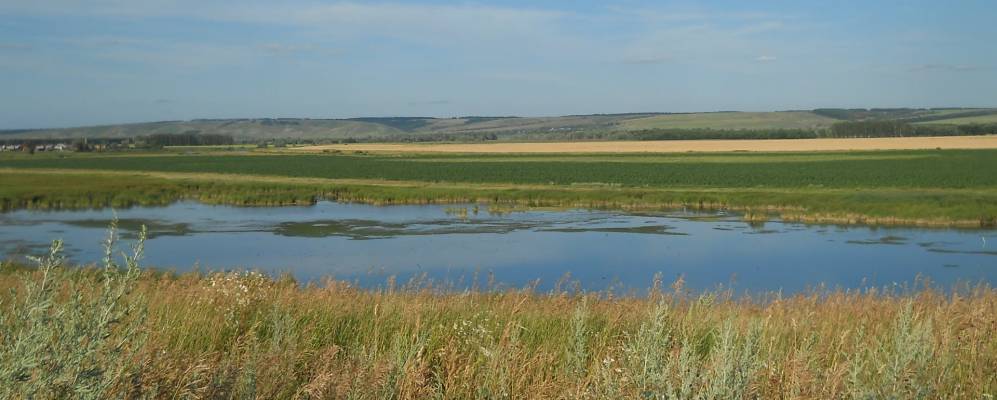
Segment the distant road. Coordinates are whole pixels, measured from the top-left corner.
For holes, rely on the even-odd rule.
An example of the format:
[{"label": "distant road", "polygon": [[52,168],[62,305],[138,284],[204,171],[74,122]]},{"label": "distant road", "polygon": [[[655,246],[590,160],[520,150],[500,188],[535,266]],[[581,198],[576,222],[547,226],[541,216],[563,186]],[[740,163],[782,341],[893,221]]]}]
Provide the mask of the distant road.
[{"label": "distant road", "polygon": [[433,153],[657,153],[680,152],[729,152],[738,151],[771,152],[874,150],[955,149],[997,149],[997,135],[982,136],[921,137],[897,138],[805,139],[751,140],[691,140],[635,141],[567,142],[444,144],[401,144],[379,143],[319,145],[288,149],[300,152],[321,152],[326,150],[384,152]]}]

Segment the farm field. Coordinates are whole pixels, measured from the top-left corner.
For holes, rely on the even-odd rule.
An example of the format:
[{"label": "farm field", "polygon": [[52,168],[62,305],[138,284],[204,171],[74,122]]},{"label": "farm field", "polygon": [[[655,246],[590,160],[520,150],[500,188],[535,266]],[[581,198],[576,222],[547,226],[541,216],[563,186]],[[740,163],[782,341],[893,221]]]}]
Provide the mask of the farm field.
[{"label": "farm field", "polygon": [[664,129],[809,129],[825,127],[829,126],[837,120],[815,114],[809,111],[785,111],[781,112],[727,112],[659,115],[625,120],[619,124],[624,130]]},{"label": "farm field", "polygon": [[934,121],[921,122],[921,124],[990,124],[997,123],[997,112],[989,115],[972,116],[938,120]]},{"label": "farm field", "polygon": [[0,364],[0,399],[351,400],[934,400],[997,400],[997,60],[997,1],[916,2],[560,1],[435,0],[133,1],[0,0]]},{"label": "farm field", "polygon": [[309,178],[414,181],[458,183],[554,185],[601,184],[628,187],[720,187],[739,188],[762,187],[794,188],[811,187],[840,188],[966,188],[989,189],[997,185],[997,176],[991,173],[997,166],[997,150],[914,150],[883,152],[804,153],[683,153],[668,155],[619,154],[610,158],[581,155],[554,155],[547,157],[496,155],[479,155],[472,161],[459,154],[443,155],[420,154],[404,155],[327,154],[185,155],[132,156],[128,155],[51,157],[0,159],[1,168],[63,169],[237,174]]},{"label": "farm field", "polygon": [[[997,178],[990,171],[997,169],[997,150],[924,150],[918,151],[803,153],[710,153],[586,155],[531,155],[391,154],[379,155],[363,154],[143,155],[77,155],[66,157],[12,157],[0,160],[4,208],[45,207],[74,204],[73,197],[85,196],[91,201],[109,198],[100,189],[105,181],[112,199],[141,203],[142,195],[127,201],[129,191],[153,194],[153,203],[190,196],[237,204],[296,204],[322,198],[379,203],[410,203],[478,201],[538,206],[632,208],[727,208],[759,213],[773,212],[790,219],[836,222],[870,222],[973,226],[992,225],[997,212]],[[114,180],[126,179],[138,181],[134,190],[116,191]],[[50,188],[39,174],[59,178]],[[143,182],[143,174],[157,178]]]},{"label": "farm field", "polygon": [[688,140],[642,141],[508,143],[483,144],[403,144],[383,143],[361,144],[343,144],[299,147],[291,150],[300,152],[345,151],[401,152],[424,153],[652,153],[675,152],[734,152],[739,151],[772,152],[829,151],[864,150],[965,149],[997,149],[997,136],[983,136],[892,138],[807,139],[725,140]]}]

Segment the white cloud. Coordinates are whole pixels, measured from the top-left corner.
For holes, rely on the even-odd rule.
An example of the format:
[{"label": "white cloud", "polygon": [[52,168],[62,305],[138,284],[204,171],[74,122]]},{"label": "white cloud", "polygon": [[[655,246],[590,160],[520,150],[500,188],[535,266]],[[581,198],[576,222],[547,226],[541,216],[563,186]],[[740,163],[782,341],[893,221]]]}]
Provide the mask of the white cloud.
[{"label": "white cloud", "polygon": [[778,57],[766,55],[762,55],[757,57],[754,60],[757,62],[769,62],[776,61]]},{"label": "white cloud", "polygon": [[[50,14],[120,18],[175,17],[200,20],[284,26],[293,27],[311,43],[354,43],[361,38],[386,38],[432,48],[461,48],[461,54],[518,55],[590,62],[621,62],[627,64],[660,64],[678,60],[702,62],[756,47],[753,35],[783,28],[789,17],[760,12],[720,12],[704,9],[687,9],[607,7],[605,12],[581,14],[576,12],[533,7],[514,7],[471,3],[457,4],[423,4],[380,2],[273,2],[247,0],[236,5],[230,2],[213,0],[95,0],[84,3],[74,0],[37,0],[29,2],[0,3],[0,13]],[[245,44],[273,57],[316,50],[310,45],[277,43]],[[607,36],[585,29],[579,30],[577,24],[617,30],[617,26],[626,26],[618,33]]]}]

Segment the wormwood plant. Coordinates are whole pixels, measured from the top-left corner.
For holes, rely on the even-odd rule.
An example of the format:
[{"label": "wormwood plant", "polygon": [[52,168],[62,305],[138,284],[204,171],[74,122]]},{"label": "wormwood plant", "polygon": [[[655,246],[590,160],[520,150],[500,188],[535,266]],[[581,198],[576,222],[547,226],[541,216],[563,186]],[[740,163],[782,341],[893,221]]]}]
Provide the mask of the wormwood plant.
[{"label": "wormwood plant", "polygon": [[105,255],[96,285],[81,282],[73,276],[86,272],[66,269],[62,241],[53,241],[47,256],[31,258],[38,268],[37,273],[26,275],[21,293],[12,293],[8,313],[0,313],[0,398],[66,398],[97,399],[107,397],[110,392],[127,380],[138,349],[143,345],[145,336],[142,327],[147,310],[144,299],[130,294],[140,273],[138,263],[143,251],[146,234],[144,225],[130,255],[122,252],[123,266],[114,261],[117,226],[116,220],[111,223],[104,245]]}]

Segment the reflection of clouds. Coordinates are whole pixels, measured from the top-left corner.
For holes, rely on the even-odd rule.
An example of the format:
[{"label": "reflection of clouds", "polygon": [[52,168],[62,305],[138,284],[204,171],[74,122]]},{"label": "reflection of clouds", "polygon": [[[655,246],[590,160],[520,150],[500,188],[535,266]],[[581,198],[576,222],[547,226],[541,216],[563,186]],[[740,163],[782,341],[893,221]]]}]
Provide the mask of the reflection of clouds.
[{"label": "reflection of clouds", "polygon": [[328,275],[342,276],[363,274],[372,269],[383,269],[396,273],[408,273],[432,269],[493,269],[512,265],[552,263],[571,253],[573,245],[561,238],[551,237],[546,239],[525,232],[509,235],[446,235],[438,237],[410,237],[373,241],[354,241],[339,237],[315,238],[294,238],[274,236],[264,233],[213,234],[155,239],[148,244],[147,265],[174,265],[181,267],[198,262],[208,270],[234,267],[272,269],[290,268],[306,279],[313,279]]},{"label": "reflection of clouds", "polygon": [[[982,251],[980,234],[955,231],[857,227],[846,229],[767,222],[765,227],[779,233],[757,235],[746,223],[729,220],[695,220],[656,215],[626,215],[618,213],[575,211],[566,212],[534,211],[495,217],[483,212],[465,222],[444,212],[445,206],[409,206],[385,207],[323,203],[313,207],[245,208],[180,203],[168,207],[119,210],[118,217],[133,228],[139,220],[190,228],[187,235],[154,237],[149,241],[144,265],[185,271],[197,265],[204,269],[250,268],[273,272],[293,272],[302,282],[328,276],[379,285],[389,275],[409,276],[425,272],[431,280],[470,278],[477,271],[482,277],[492,270],[498,280],[517,287],[539,277],[542,291],[552,286],[568,271],[588,289],[603,289],[616,278],[628,287],[646,289],[656,271],[669,283],[681,274],[693,290],[725,284],[736,274],[736,289],[797,290],[822,282],[834,286],[855,287],[865,281],[874,284],[911,281],[918,273],[946,286],[960,279],[997,282],[997,269],[992,268],[994,255],[968,253]],[[10,251],[4,240],[45,245],[55,238],[64,238],[75,262],[99,262],[105,229],[93,221],[110,220],[111,211],[15,212],[0,216],[0,251]],[[275,230],[283,223],[330,225],[330,221],[388,228],[389,237],[379,240],[352,240],[352,236],[280,236]],[[909,238],[900,245],[852,245],[847,241],[886,237]],[[670,227],[689,236],[661,235],[655,227]],[[132,242],[123,239],[122,250]],[[940,248],[954,251],[929,251]]]},{"label": "reflection of clouds", "polygon": [[335,262],[338,271],[345,273],[365,273],[369,266],[401,272],[414,272],[425,269],[479,269],[488,270],[513,265],[551,263],[571,256],[574,244],[555,237],[546,238],[526,231],[504,235],[483,234],[479,235],[450,235],[439,237],[399,238],[389,241],[368,242],[330,243],[333,253],[338,246],[343,251],[349,250],[349,254],[337,258]]}]

